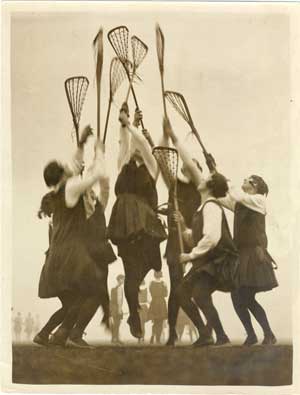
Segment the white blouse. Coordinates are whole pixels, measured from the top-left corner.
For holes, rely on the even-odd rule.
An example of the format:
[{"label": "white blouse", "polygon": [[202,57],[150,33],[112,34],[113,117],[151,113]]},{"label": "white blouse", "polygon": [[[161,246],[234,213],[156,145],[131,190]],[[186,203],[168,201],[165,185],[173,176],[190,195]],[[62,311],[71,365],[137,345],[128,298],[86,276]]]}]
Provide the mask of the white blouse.
[{"label": "white blouse", "polygon": [[[211,198],[201,205],[197,211],[201,210],[204,204],[203,213],[203,236],[189,254],[190,260],[194,260],[202,256],[215,247],[218,243],[221,238],[222,228],[222,210],[216,203],[209,204],[210,201],[216,201],[216,198]],[[189,245],[193,245],[194,243],[191,229],[187,229],[183,234],[184,239]]]},{"label": "white blouse", "polygon": [[230,186],[227,196],[223,198],[219,198],[218,200],[221,204],[223,206],[232,211],[234,211],[236,203],[240,203],[248,208],[260,213],[266,215],[266,195],[256,194],[252,195],[245,192],[241,188],[237,188]]}]

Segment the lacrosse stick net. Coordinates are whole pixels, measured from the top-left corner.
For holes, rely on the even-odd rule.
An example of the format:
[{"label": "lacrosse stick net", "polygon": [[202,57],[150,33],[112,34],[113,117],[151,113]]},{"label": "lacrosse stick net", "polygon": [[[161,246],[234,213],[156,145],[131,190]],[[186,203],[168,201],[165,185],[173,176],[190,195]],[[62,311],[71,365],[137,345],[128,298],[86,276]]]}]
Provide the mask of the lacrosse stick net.
[{"label": "lacrosse stick net", "polygon": [[86,95],[89,84],[89,80],[83,76],[74,76],[76,77],[71,77],[66,80],[64,84],[65,86],[65,90],[68,102],[72,116],[74,127],[75,128],[77,145],[79,144],[79,126],[81,115],[82,110]]},{"label": "lacrosse stick net", "polygon": [[106,118],[105,127],[104,131],[103,144],[105,144],[107,133],[108,123],[110,114],[111,106],[114,97],[117,91],[126,77],[126,73],[124,68],[119,58],[118,57],[114,57],[111,62],[110,67],[110,74],[109,72],[110,80],[110,87],[109,100]]},{"label": "lacrosse stick net", "polygon": [[132,66],[130,71],[129,72],[130,78],[129,82],[129,86],[125,101],[126,102],[128,101],[130,90],[132,91],[133,89],[133,83],[135,79],[141,80],[141,79],[137,74],[136,72],[138,68],[146,57],[148,50],[148,48],[146,44],[136,36],[132,36],[131,39],[131,43],[132,53],[133,63],[126,66]]},{"label": "lacrosse stick net", "polygon": [[129,31],[127,27],[125,26],[118,26],[108,32],[108,39],[114,50],[117,56],[120,60],[124,66],[126,69],[127,67],[128,57],[128,53],[129,45],[128,47],[129,35]]},{"label": "lacrosse stick net", "polygon": [[216,171],[216,165],[212,155],[208,153],[203,143],[197,130],[194,125],[188,106],[185,99],[183,95],[177,92],[171,91],[166,91],[165,94],[166,97],[173,107],[179,114],[188,124],[191,128],[192,132],[196,138],[199,143],[201,147],[207,163],[211,163],[208,166],[210,171]]},{"label": "lacrosse stick net", "polygon": [[[174,207],[175,211],[178,211],[177,190],[177,184],[178,162],[178,151],[174,148],[166,147],[162,147],[158,146],[153,149],[153,154],[159,165],[164,173],[164,175],[167,179],[169,187],[169,192],[173,194],[172,199],[174,203]],[[177,223],[178,241],[179,241],[180,253],[184,252],[183,245],[182,234],[181,227],[179,223]]]}]

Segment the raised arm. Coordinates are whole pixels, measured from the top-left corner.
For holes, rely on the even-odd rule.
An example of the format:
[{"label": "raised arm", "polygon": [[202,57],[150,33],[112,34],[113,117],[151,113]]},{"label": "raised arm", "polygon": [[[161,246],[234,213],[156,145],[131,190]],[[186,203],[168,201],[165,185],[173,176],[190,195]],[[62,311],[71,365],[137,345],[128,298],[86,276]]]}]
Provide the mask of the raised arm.
[{"label": "raised arm", "polygon": [[87,189],[91,187],[99,180],[106,178],[106,173],[105,169],[103,148],[102,143],[98,140],[95,147],[95,157],[93,165],[89,172],[82,178],[78,176],[74,176],[67,180],[65,194],[65,198],[67,207],[74,207],[77,203],[80,197]]},{"label": "raised arm", "polygon": [[84,166],[84,147],[87,141],[88,137],[92,135],[92,129],[90,125],[87,125],[83,130],[81,134],[81,137],[77,148],[72,158],[72,160],[70,166],[67,166],[69,176],[73,176],[81,174],[83,170]]},{"label": "raised arm", "polygon": [[[139,123],[142,118],[142,115],[140,111],[136,111],[134,120],[133,125],[130,125],[128,107],[126,103],[124,103],[120,111],[119,119],[123,127],[126,127],[132,138],[131,141],[131,147],[135,146],[140,152],[147,168],[152,177],[156,180],[158,175],[158,169],[157,164],[154,157],[153,157],[151,148],[145,137],[138,131],[137,127]],[[131,148],[131,154],[133,153]]]},{"label": "raised arm", "polygon": [[251,209],[264,215],[266,215],[266,196],[259,194],[249,194],[245,192],[240,188],[236,188],[232,186],[229,189],[228,194],[232,200],[241,204]]},{"label": "raised arm", "polygon": [[163,125],[165,134],[167,134],[171,139],[174,145],[177,149],[180,156],[183,162],[189,170],[191,174],[192,178],[192,180],[197,187],[200,183],[203,177],[202,175],[202,171],[198,168],[196,164],[185,147],[178,139],[172,128],[172,127],[168,118],[164,118],[164,122]]}]

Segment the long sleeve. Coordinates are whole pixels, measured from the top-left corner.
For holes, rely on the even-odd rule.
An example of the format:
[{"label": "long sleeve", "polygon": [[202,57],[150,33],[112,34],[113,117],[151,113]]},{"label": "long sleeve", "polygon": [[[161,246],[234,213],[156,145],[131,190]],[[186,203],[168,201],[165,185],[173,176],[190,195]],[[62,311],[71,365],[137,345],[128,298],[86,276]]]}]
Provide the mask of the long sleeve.
[{"label": "long sleeve", "polygon": [[[158,168],[157,163],[152,153],[152,150],[148,142],[144,136],[132,125],[131,124],[128,128],[128,129],[132,136],[132,140],[131,143],[132,147],[134,146],[138,149],[139,149],[142,155],[145,164],[148,170],[152,177],[156,180],[157,178],[158,172]],[[133,153],[132,150],[131,148],[131,153]]]},{"label": "long sleeve", "polygon": [[189,255],[191,260],[197,259],[205,254],[216,246],[221,238],[222,224],[222,210],[215,203],[211,204],[207,203],[203,209],[203,217],[204,223],[203,232],[203,236],[195,247],[194,247]]},{"label": "long sleeve", "polygon": [[177,149],[182,160],[189,170],[192,176],[192,179],[195,185],[199,185],[203,178],[203,176],[202,172],[197,166],[184,144],[178,140],[174,141],[173,140],[174,145]]},{"label": "long sleeve", "polygon": [[130,134],[127,128],[127,127],[120,126],[119,137],[119,146],[118,167],[119,172],[125,164],[129,162],[130,158]]},{"label": "long sleeve", "polygon": [[264,215],[266,215],[266,198],[264,195],[258,194],[253,195],[246,193],[241,189],[240,188],[230,187],[228,194],[232,200],[241,204],[251,209]]},{"label": "long sleeve", "polygon": [[219,198],[218,200],[221,205],[226,208],[232,211],[236,210],[235,209],[235,206],[236,202],[232,196],[228,194],[223,198]]}]

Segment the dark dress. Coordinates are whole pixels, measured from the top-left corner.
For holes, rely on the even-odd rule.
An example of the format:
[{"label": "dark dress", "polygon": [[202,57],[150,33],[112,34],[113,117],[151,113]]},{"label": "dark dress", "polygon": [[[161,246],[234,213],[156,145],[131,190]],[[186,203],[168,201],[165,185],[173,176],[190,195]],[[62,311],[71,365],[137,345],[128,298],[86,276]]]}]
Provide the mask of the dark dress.
[{"label": "dark dress", "polygon": [[167,319],[167,309],[166,298],[168,293],[167,288],[164,282],[160,282],[152,281],[149,288],[152,299],[150,305],[148,313],[148,319],[151,320],[159,320],[163,321],[163,320]]},{"label": "dark dress", "polygon": [[84,241],[83,233],[86,220],[82,195],[75,207],[71,208],[66,207],[65,200],[65,185],[63,185],[53,197],[54,208],[53,215],[53,228],[51,241],[49,250],[41,273],[39,285],[39,297],[44,298],[56,297],[60,295],[65,291],[78,292],[82,294],[87,294],[96,293],[98,282],[96,274],[96,264],[90,255],[87,247]]},{"label": "dark dress", "polygon": [[[192,224],[193,216],[196,211],[201,203],[201,197],[195,186],[192,182],[187,183],[183,182],[178,179],[177,184],[177,197],[179,210],[183,217],[188,228],[191,228]],[[173,264],[178,261],[179,249],[179,244],[177,230],[177,226],[172,219],[173,205],[172,193],[170,193],[169,198],[168,226],[169,233],[168,238],[166,249],[166,256],[168,265]],[[185,245],[185,252],[189,251]]]},{"label": "dark dress", "polygon": [[265,215],[250,209],[240,203],[236,203],[234,215],[234,241],[238,249],[240,259],[240,263],[238,273],[238,280],[240,287],[252,287],[256,289],[256,292],[270,290],[278,285],[275,275],[273,265],[273,261],[267,250],[267,241],[265,219]]},{"label": "dark dress", "polygon": [[226,292],[232,291],[234,289],[238,286],[237,277],[237,273],[239,265],[238,254],[230,232],[227,220],[223,209],[219,202],[215,200],[211,200],[206,202],[205,202],[201,209],[195,213],[193,218],[192,233],[195,245],[202,239],[204,222],[203,217],[203,210],[206,204],[215,204],[219,206],[222,211],[222,224],[221,237],[217,245],[203,256],[193,261],[193,267],[188,274],[206,272],[216,280],[217,284],[217,289]]},{"label": "dark dress", "polygon": [[124,165],[118,177],[115,187],[115,191],[117,199],[113,207],[108,228],[108,236],[112,242],[118,246],[118,254],[122,257],[133,253],[127,249],[129,244],[138,243],[143,247],[143,259],[152,267],[156,270],[160,270],[161,266],[161,258],[159,246],[160,242],[166,239],[166,234],[162,224],[158,217],[156,212],[157,204],[157,194],[155,182],[148,171],[145,165],[138,166],[132,159],[129,163]]},{"label": "dark dress", "polygon": [[86,220],[85,224],[86,226],[84,234],[84,239],[88,249],[90,255],[95,261],[97,265],[101,268],[103,268],[117,259],[114,253],[111,245],[108,240],[107,235],[106,221],[103,208],[100,202],[97,200],[94,213]]}]

